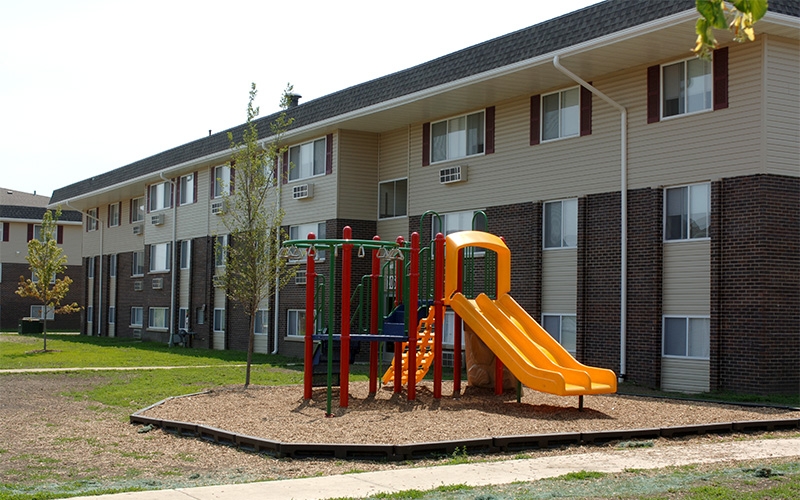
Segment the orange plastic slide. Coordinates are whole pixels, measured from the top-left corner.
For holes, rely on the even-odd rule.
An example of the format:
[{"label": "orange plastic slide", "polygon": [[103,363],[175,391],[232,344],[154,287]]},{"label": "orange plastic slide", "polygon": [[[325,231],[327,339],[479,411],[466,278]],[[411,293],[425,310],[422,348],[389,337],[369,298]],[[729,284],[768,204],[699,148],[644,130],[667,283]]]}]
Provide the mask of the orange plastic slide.
[{"label": "orange plastic slide", "polygon": [[483,293],[474,300],[467,299],[462,293],[455,293],[450,300],[450,306],[524,385],[538,391],[562,396],[615,393],[617,385],[615,373],[610,370],[583,365],[576,360],[557,342],[506,292],[495,302]]}]

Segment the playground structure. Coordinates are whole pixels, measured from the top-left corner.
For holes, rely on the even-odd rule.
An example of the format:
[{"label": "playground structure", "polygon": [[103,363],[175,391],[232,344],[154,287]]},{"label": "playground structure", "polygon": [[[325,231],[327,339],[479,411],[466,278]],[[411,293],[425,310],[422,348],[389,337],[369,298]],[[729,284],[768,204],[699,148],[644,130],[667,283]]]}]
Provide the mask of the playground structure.
[{"label": "playground structure", "polygon": [[[348,407],[349,370],[351,342],[369,342],[369,392],[374,395],[378,390],[379,342],[394,344],[393,362],[381,379],[383,384],[393,383],[394,392],[399,394],[406,383],[408,400],[416,399],[416,386],[433,366],[433,396],[441,399],[443,326],[446,306],[454,312],[453,393],[461,391],[461,321],[465,322],[496,356],[495,393],[503,393],[502,376],[504,366],[525,386],[538,391],[564,396],[579,396],[581,408],[584,395],[616,392],[616,376],[613,371],[581,364],[544,330],[510,295],[511,253],[502,238],[483,231],[463,231],[444,236],[440,233],[421,249],[419,232],[412,233],[409,243],[399,236],[395,242],[383,241],[376,236],[371,240],[353,240],[351,227],[345,227],[341,239],[317,239],[311,232],[306,240],[287,240],[281,250],[282,256],[297,259],[306,254],[306,307],[304,341],[304,399],[311,399],[315,342],[325,342],[327,349],[327,415],[331,415],[334,343],[339,343],[339,405]],[[351,293],[353,249],[361,259],[371,254],[371,273],[363,276]],[[335,282],[337,259],[341,259],[339,317],[337,329]],[[475,249],[484,252],[482,271],[482,289],[475,276]],[[316,256],[325,250],[329,277],[316,273]]]}]

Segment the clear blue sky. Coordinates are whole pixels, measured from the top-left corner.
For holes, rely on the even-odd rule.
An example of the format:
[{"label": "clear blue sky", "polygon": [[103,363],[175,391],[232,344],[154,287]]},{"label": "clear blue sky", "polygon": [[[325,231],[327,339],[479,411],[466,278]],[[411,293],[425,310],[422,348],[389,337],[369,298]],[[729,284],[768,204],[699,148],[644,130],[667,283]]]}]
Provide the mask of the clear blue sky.
[{"label": "clear blue sky", "polygon": [[279,98],[287,83],[292,83],[304,102],[400,70],[596,3],[597,0],[550,0],[438,1],[409,0],[401,2],[296,0],[288,3],[243,1],[171,0],[127,2],[115,0],[45,0],[41,1],[4,1],[0,7],[0,187],[48,195],[55,189],[138,160],[244,122],[250,82],[257,83],[262,116],[278,110]]}]

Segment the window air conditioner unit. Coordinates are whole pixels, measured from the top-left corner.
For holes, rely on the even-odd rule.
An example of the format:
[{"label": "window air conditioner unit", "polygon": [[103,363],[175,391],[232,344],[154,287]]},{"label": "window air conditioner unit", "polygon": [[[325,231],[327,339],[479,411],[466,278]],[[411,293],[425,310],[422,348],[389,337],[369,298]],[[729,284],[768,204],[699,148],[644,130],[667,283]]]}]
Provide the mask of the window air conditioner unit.
[{"label": "window air conditioner unit", "polygon": [[143,234],[143,226],[140,224],[138,224],[133,226],[133,234],[135,235],[139,235]]},{"label": "window air conditioner unit", "polygon": [[155,215],[151,215],[151,224],[157,226],[165,224],[164,223],[164,214],[159,214]]},{"label": "window air conditioner unit", "polygon": [[139,281],[134,281],[133,283],[133,287],[134,291],[142,291],[143,289],[143,283],[140,279]]},{"label": "window air conditioner unit", "polygon": [[157,290],[163,289],[163,278],[159,277],[152,279],[152,289]]},{"label": "window air conditioner unit", "polygon": [[135,329],[133,329],[133,337],[137,339],[140,339],[141,337],[141,333],[142,333],[141,329],[137,328]]},{"label": "window air conditioner unit", "polygon": [[308,199],[313,198],[313,184],[302,184],[293,187],[292,192],[292,196],[294,200],[301,199]]},{"label": "window air conditioner unit", "polygon": [[222,214],[223,208],[223,202],[221,201],[216,201],[211,203],[211,213],[214,214],[218,215]]},{"label": "window air conditioner unit", "polygon": [[465,181],[467,180],[467,165],[460,165],[440,169],[439,172],[440,184],[447,184]]},{"label": "window air conditioner unit", "polygon": [[307,281],[307,279],[306,270],[298,270],[295,276],[295,284],[298,285],[305,285]]},{"label": "window air conditioner unit", "polygon": [[212,277],[212,283],[215,288],[222,288],[223,286],[223,284],[221,278],[215,275],[215,276]]}]

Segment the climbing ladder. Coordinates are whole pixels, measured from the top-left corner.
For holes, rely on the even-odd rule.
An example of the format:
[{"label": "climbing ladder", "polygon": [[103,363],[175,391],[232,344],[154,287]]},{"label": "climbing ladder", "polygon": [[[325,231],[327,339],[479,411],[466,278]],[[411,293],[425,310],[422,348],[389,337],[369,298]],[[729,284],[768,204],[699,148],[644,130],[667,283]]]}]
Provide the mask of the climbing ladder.
[{"label": "climbing ladder", "polygon": [[[419,383],[424,377],[433,363],[434,357],[434,347],[435,327],[434,307],[429,307],[428,313],[427,317],[420,319],[417,331],[417,347],[416,360],[417,364],[416,377],[416,382]],[[402,342],[402,365],[400,371],[402,375],[402,384],[407,384],[408,380],[408,342]],[[393,360],[391,365],[382,378],[382,383],[387,384],[394,381],[395,369],[395,361]]]}]

